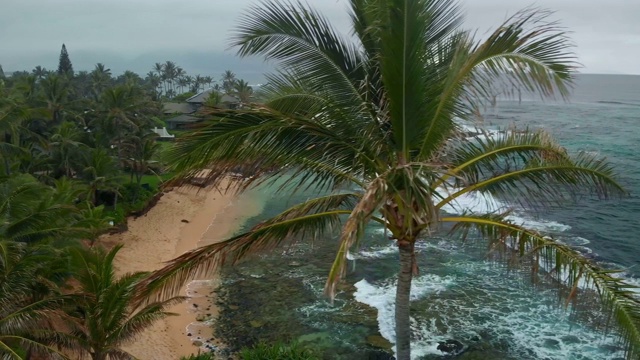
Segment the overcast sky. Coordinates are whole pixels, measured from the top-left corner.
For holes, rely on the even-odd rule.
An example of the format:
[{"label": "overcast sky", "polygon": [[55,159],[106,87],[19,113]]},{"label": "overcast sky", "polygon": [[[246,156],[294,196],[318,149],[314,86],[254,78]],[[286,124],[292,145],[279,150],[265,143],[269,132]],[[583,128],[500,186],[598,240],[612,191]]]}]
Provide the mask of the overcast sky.
[{"label": "overcast sky", "polygon": [[[218,75],[226,69],[233,69],[239,76],[258,82],[260,74],[269,68],[259,59],[238,60],[227,46],[227,39],[240,13],[257,0],[3,0],[0,9],[0,63],[6,71],[33,69],[37,64],[52,69],[56,68],[61,44],[65,42],[75,70],[91,70],[96,62],[103,62],[117,74],[128,69],[144,74],[151,69],[153,63],[174,60],[190,74]],[[555,17],[571,31],[585,73],[640,74],[640,0],[460,0],[466,15],[465,28],[478,29],[483,33],[500,23],[509,14],[529,5],[535,5],[556,11]],[[346,0],[306,0],[327,15],[341,31],[348,32],[348,18],[346,12]]]}]

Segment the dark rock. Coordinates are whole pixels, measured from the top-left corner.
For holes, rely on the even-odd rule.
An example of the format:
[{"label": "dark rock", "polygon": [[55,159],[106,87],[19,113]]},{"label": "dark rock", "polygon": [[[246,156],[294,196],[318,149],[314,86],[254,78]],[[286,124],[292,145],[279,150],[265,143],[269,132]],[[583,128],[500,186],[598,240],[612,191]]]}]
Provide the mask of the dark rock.
[{"label": "dark rock", "polygon": [[581,342],[579,338],[577,336],[573,335],[566,335],[561,338],[561,339],[563,343],[570,344],[577,344]]},{"label": "dark rock", "polygon": [[185,223],[189,223],[189,221],[185,219],[182,219],[181,222]]},{"label": "dark rock", "polygon": [[558,350],[561,348],[560,343],[558,340],[550,338],[544,340],[543,346],[547,348]]},{"label": "dark rock", "polygon": [[365,354],[365,358],[368,360],[396,360],[396,358],[389,353],[379,350],[371,350],[373,351],[369,351]]},{"label": "dark rock", "polygon": [[439,342],[437,349],[447,354],[452,355],[457,355],[462,353],[465,349],[465,345],[459,341],[453,339],[449,339],[444,342]]},{"label": "dark rock", "polygon": [[194,308],[198,308],[198,304],[195,304],[194,302],[193,306]]},{"label": "dark rock", "polygon": [[192,336],[192,333],[187,333],[187,336],[190,336],[188,337]]},{"label": "dark rock", "polygon": [[379,335],[369,335],[371,336],[367,336],[366,341],[367,344],[373,347],[381,349],[390,349],[394,346],[387,339]]}]

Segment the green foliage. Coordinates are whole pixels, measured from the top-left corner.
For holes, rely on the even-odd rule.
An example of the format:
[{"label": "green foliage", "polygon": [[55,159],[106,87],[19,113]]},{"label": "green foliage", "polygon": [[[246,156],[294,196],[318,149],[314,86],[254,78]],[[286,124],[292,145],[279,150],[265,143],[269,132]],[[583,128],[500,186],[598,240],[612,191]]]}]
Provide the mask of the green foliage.
[{"label": "green foliage", "polygon": [[39,182],[30,175],[19,175],[0,179],[0,218],[4,219],[0,228],[0,239],[9,239],[15,241],[32,243],[60,238],[82,239],[95,237],[96,233],[106,228],[106,217],[102,214],[101,209],[84,208],[75,203],[82,190],[75,183],[68,180],[60,180],[55,183],[55,187],[48,186]]},{"label": "green foliage", "polygon": [[67,299],[59,294],[55,284],[52,280],[61,281],[65,268],[61,265],[66,265],[66,258],[63,253],[45,246],[30,246],[12,241],[0,240],[0,299],[0,358],[22,360],[28,351],[34,355],[38,354],[46,358],[61,358],[59,351],[51,345],[55,343],[56,333],[51,326],[51,321],[59,320],[60,316],[56,311]]},{"label": "green foliage", "polygon": [[260,343],[259,344],[249,349],[243,349],[240,354],[242,360],[319,360],[321,357],[316,356],[313,351],[302,346],[297,343],[286,344],[282,343],[270,344]]},{"label": "green foliage", "polygon": [[121,205],[117,205],[116,207],[109,210],[105,211],[105,214],[112,220],[114,224],[124,224],[129,213],[125,207]]},{"label": "green foliage", "polygon": [[159,190],[161,185],[165,182],[169,180],[173,177],[173,175],[169,173],[165,173],[167,174],[157,175],[153,174],[149,175],[144,175],[142,178],[141,182],[143,185],[146,184],[152,189],[157,190]]},{"label": "green foliage", "polygon": [[139,185],[136,183],[130,183],[123,185],[120,191],[122,198],[121,204],[124,206],[128,213],[140,211],[144,209],[147,205],[150,199],[156,195],[156,189]]}]

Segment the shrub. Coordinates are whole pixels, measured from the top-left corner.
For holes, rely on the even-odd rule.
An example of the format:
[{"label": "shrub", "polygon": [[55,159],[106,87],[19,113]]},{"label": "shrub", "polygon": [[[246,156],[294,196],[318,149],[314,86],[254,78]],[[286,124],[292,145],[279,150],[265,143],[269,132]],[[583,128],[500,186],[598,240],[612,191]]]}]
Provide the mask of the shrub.
[{"label": "shrub", "polygon": [[249,349],[243,349],[240,354],[242,360],[320,360],[310,349],[305,348],[297,343],[292,343],[288,345],[281,343],[270,345],[263,343],[261,343]]},{"label": "shrub", "polygon": [[124,207],[120,205],[118,205],[115,209],[111,209],[107,211],[105,211],[106,216],[110,217],[114,223],[115,224],[120,224],[124,223],[127,216],[127,213]]}]

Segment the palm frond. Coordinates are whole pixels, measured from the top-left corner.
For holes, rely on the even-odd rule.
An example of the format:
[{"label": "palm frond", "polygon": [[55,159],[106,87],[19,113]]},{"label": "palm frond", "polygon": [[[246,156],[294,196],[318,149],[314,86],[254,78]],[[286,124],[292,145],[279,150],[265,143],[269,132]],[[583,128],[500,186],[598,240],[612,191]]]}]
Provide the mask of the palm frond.
[{"label": "palm frond", "polygon": [[163,319],[169,316],[179,315],[178,314],[167,312],[166,309],[171,306],[182,302],[186,299],[183,297],[174,297],[161,302],[155,302],[147,305],[142,308],[137,310],[122,324],[114,335],[114,337],[120,339],[123,343],[133,341],[137,335],[159,320]]},{"label": "palm frond", "polygon": [[[516,14],[506,21],[484,41],[474,45],[470,34],[460,33],[450,39],[453,51],[444,52],[449,68],[446,73],[447,77],[440,91],[432,122],[447,125],[451,116],[466,117],[476,106],[478,100],[490,98],[496,95],[493,91],[496,86],[521,89],[531,92],[537,92],[542,96],[550,97],[558,93],[564,97],[568,94],[577,65],[566,33],[556,23],[547,21],[551,13],[535,9],[527,9]],[[426,158],[439,148],[440,141],[436,141],[427,135],[422,142],[421,157]]]},{"label": "palm frond", "polygon": [[283,68],[303,69],[306,79],[312,79],[317,89],[325,89],[334,95],[334,99],[347,103],[359,101],[360,95],[354,81],[361,79],[360,54],[356,47],[343,39],[330,25],[322,15],[298,2],[264,2],[253,7],[240,19],[240,23],[232,39],[232,46],[239,47],[238,54],[242,56],[261,55],[270,60],[276,60]]},{"label": "palm frond", "polygon": [[335,288],[339,281],[344,277],[346,270],[346,266],[347,254],[351,247],[361,239],[364,234],[365,227],[373,215],[375,211],[382,207],[386,198],[386,194],[388,189],[388,185],[385,178],[381,176],[377,179],[372,181],[362,197],[350,213],[348,218],[343,226],[340,238],[340,246],[333,263],[325,286],[324,292],[332,299],[335,295]]},{"label": "palm frond", "polygon": [[558,94],[567,98],[573,79],[573,74],[577,66],[571,45],[564,29],[559,26],[557,22],[549,21],[552,12],[529,8],[517,13],[506,21],[485,41],[475,46],[471,54],[474,59],[474,77],[471,83],[481,93],[484,86],[494,80],[502,78],[530,92],[536,92],[544,96],[551,96]]},{"label": "palm frond", "polygon": [[[627,195],[626,190],[615,181],[615,172],[610,163],[605,160],[586,153],[580,153],[574,157],[569,157],[551,146],[548,152],[544,152],[535,157],[523,157],[524,161],[514,162],[505,167],[505,163],[491,171],[486,169],[486,177],[481,176],[480,171],[470,171],[464,179],[466,183],[464,188],[456,190],[436,205],[439,208],[453,201],[460,196],[475,190],[508,197],[529,206],[546,206],[550,204],[562,205],[575,200],[578,196],[593,195],[604,199],[616,196],[622,197]],[[468,170],[475,170],[468,167]]]},{"label": "palm frond", "polygon": [[453,1],[441,0],[419,0],[415,1],[393,0],[380,7],[378,23],[373,26],[380,26],[383,31],[379,31],[380,37],[380,60],[381,78],[385,86],[389,115],[392,126],[396,149],[400,152],[405,159],[409,159],[409,151],[419,146],[427,129],[431,125],[429,117],[430,109],[430,100],[434,99],[432,88],[438,84],[447,65],[429,54],[435,48],[441,47],[460,24],[459,10]]},{"label": "palm frond", "polygon": [[[19,344],[21,349],[32,351],[32,355],[39,354],[55,360],[60,359],[69,359],[69,357],[54,347],[46,345],[41,342],[33,340],[27,337],[19,336],[14,336],[0,335],[0,354],[2,353],[1,349],[5,346],[5,350],[10,348],[4,343],[8,341],[12,341]],[[16,357],[13,358],[19,360],[27,359],[20,356]],[[16,356],[17,352],[10,351],[11,356]]]},{"label": "palm frond", "polygon": [[[255,181],[282,174],[292,168],[301,168],[310,173],[321,173],[326,176],[333,176],[336,183],[344,182],[364,171],[363,167],[357,168],[360,162],[373,163],[369,149],[359,147],[317,121],[285,116],[271,110],[263,109],[259,111],[245,112],[221,112],[220,117],[209,121],[195,131],[181,138],[168,156],[173,168],[181,178],[189,180],[200,176],[201,170],[211,168],[207,178],[216,186],[227,173],[239,171],[253,175]],[[248,185],[239,183],[235,185]]]},{"label": "palm frond", "polygon": [[[470,139],[452,140],[445,150],[447,162],[451,168],[443,178],[445,180],[451,177],[462,176],[473,178],[489,178],[485,173],[490,173],[496,169],[501,169],[515,163],[527,163],[534,159],[542,160],[551,158],[569,160],[566,149],[555,143],[549,134],[542,130],[534,131],[518,131],[514,129],[495,134],[477,128],[477,135]],[[506,172],[502,169],[501,173]]]},{"label": "palm frond", "polygon": [[[23,357],[19,355],[16,349],[14,349],[9,345],[5,343],[1,337],[0,338],[0,354],[5,358],[8,360],[24,360]],[[11,340],[11,338],[8,339]]]},{"label": "palm frond", "polygon": [[310,118],[322,112],[324,108],[328,106],[329,101],[326,92],[320,92],[311,84],[306,79],[298,77],[296,72],[282,70],[278,73],[266,75],[266,84],[260,88],[260,96],[268,100],[264,105],[285,114]]},{"label": "palm frond", "polygon": [[137,360],[137,358],[131,354],[121,349],[110,349],[108,352],[109,359],[118,360]]},{"label": "palm frond", "polygon": [[[619,277],[615,276],[616,271],[603,269],[572,248],[549,237],[516,225],[505,220],[504,215],[498,214],[492,214],[483,216],[473,216],[443,217],[441,221],[455,224],[451,232],[460,232],[466,235],[471,228],[476,229],[482,237],[511,250],[515,251],[522,256],[531,256],[534,262],[533,270],[549,271],[554,275],[554,279],[558,285],[569,289],[567,303],[574,295],[579,285],[595,290],[599,296],[605,309],[616,321],[620,335],[624,342],[628,358],[633,359],[640,354],[640,301],[636,286],[629,284]],[[545,265],[542,270],[540,265]]]}]

